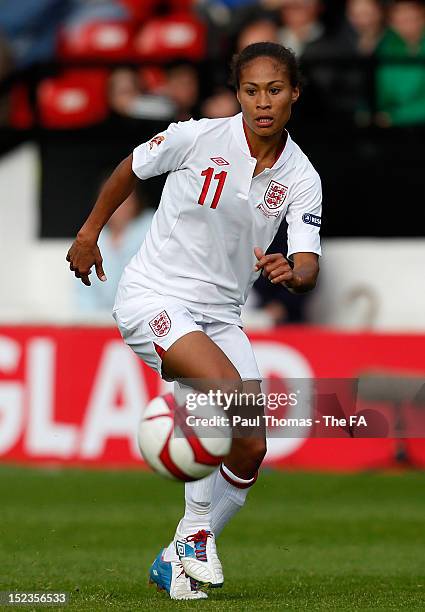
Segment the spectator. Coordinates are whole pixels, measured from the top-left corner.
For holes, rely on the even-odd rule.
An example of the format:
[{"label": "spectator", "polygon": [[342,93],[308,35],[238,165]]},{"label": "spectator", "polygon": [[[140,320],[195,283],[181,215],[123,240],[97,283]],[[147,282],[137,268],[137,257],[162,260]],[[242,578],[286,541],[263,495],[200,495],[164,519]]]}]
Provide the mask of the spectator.
[{"label": "spectator", "polygon": [[279,33],[279,42],[285,46],[290,48],[300,57],[304,56],[316,42],[320,41],[325,36],[325,29],[319,18],[323,9],[321,0],[281,0],[281,5],[280,14],[282,23],[282,27]]},{"label": "spectator", "polygon": [[249,45],[258,42],[278,42],[278,27],[276,23],[270,19],[263,18],[259,18],[247,24],[240,33],[237,40],[237,52],[239,52]]},{"label": "spectator", "polygon": [[[386,32],[378,48],[377,55],[381,62],[377,71],[377,123],[382,126],[404,126],[425,123],[425,8],[423,0],[393,0],[389,8],[389,28]],[[409,59],[414,60],[409,65]]]},{"label": "spectator", "polygon": [[174,65],[169,68],[166,82],[163,93],[171,100],[175,107],[175,114],[174,119],[177,121],[182,121],[198,117],[199,91],[199,77],[196,69],[191,63],[180,63]]},{"label": "spectator", "polygon": [[71,8],[71,0],[3,0],[1,4],[0,17],[0,32],[6,39],[9,45],[17,68],[25,68],[35,63],[49,61],[54,57],[56,46],[56,37],[59,26],[70,12]]},{"label": "spectator", "polygon": [[13,68],[13,63],[11,50],[9,45],[5,39],[0,35],[0,83],[4,79],[9,75]]},{"label": "spectator", "polygon": [[370,122],[373,91],[371,84],[369,65],[362,60],[372,56],[383,34],[384,24],[384,13],[380,0],[348,0],[346,7],[345,17],[342,24],[333,37],[327,36],[314,46],[315,58],[324,60],[319,64],[313,64],[310,68],[310,83],[314,91],[316,100],[321,108],[321,113],[332,115],[333,119],[353,119],[362,124]]},{"label": "spectator", "polygon": [[112,20],[129,19],[129,14],[123,3],[118,0],[71,0],[71,11],[66,23],[66,27],[72,27],[80,25],[84,23],[96,20]]},{"label": "spectator", "polygon": [[322,0],[280,0],[280,14],[282,26],[279,32],[279,42],[293,50],[299,58],[305,80],[305,89],[300,101],[297,105],[296,121],[304,122],[308,120],[316,121],[326,113],[328,103],[329,62],[326,58],[324,64],[317,64],[316,60],[322,58],[327,52],[327,39],[325,29],[320,19],[323,9]]},{"label": "spectator", "polygon": [[217,118],[234,116],[236,114],[240,112],[240,107],[234,92],[231,91],[225,88],[217,89],[214,94],[205,100],[201,108],[201,116],[209,118]]},{"label": "spectator", "polygon": [[195,0],[195,4],[199,12],[205,17],[213,23],[220,26],[224,26],[230,23],[235,12],[246,9],[248,7],[254,6],[258,4],[258,0]]},{"label": "spectator", "polygon": [[250,297],[251,307],[263,313],[271,326],[276,326],[286,324],[296,324],[305,323],[307,319],[306,309],[310,296],[303,294],[295,294],[291,293],[282,287],[272,287],[261,275],[251,291]]},{"label": "spectator", "polygon": [[154,212],[151,208],[145,207],[144,196],[140,197],[139,192],[134,191],[112,216],[106,227],[102,231],[98,242],[104,261],[103,266],[108,280],[104,283],[98,280],[95,274],[91,276],[92,286],[89,291],[80,282],[76,286],[76,299],[79,312],[83,315],[107,314],[111,313],[119,280],[123,270],[133,255],[137,252],[145,237],[150,227]]},{"label": "spectator", "polygon": [[[310,294],[293,294],[283,287],[273,285],[261,274],[252,288],[250,296],[250,306],[262,313],[272,326],[284,324],[301,323],[306,322],[307,317],[306,308],[310,298]],[[274,239],[267,252],[269,253],[278,252],[282,252],[282,247],[285,243],[285,239],[287,227],[285,220],[281,225]]]},{"label": "spectator", "polygon": [[165,96],[147,94],[142,92],[141,84],[136,71],[128,68],[117,68],[112,72],[109,80],[108,95],[110,108],[119,115],[139,119],[171,120],[175,113],[175,108],[173,103]]},{"label": "spectator", "polygon": [[116,0],[2,0],[0,14],[0,31],[7,40],[11,48],[15,63],[18,68],[26,68],[35,63],[51,61],[55,55],[58,31],[61,26],[72,27],[94,19],[128,19],[128,11]]},{"label": "spectator", "polygon": [[355,54],[368,56],[375,52],[377,46],[382,36],[384,27],[384,14],[382,4],[380,0],[348,0],[346,10],[346,18],[347,26],[342,32],[345,36],[346,44],[347,48],[353,50]]},{"label": "spectator", "polygon": [[[10,74],[14,66],[10,48],[7,42],[0,36],[0,83]],[[0,126],[7,124],[9,117],[10,107],[9,92],[0,92]]]},{"label": "spectator", "polygon": [[236,9],[258,3],[258,0],[198,0],[198,4],[217,5],[223,5],[228,7],[231,9]]}]

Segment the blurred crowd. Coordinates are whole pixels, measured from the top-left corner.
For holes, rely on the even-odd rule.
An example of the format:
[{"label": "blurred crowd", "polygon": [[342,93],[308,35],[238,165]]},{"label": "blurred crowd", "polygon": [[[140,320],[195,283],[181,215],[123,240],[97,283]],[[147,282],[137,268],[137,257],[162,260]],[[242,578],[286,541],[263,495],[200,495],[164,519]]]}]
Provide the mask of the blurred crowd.
[{"label": "blurred crowd", "polygon": [[[303,92],[295,115],[303,121],[343,122],[362,127],[408,127],[425,124],[425,0],[189,0],[0,0],[0,78],[3,88],[0,98],[0,123],[17,128],[32,128],[37,121],[47,128],[72,129],[110,121],[143,121],[166,122],[204,117],[225,117],[240,112],[237,100],[228,85],[228,68],[232,55],[255,41],[276,41],[293,49],[298,56],[304,77]],[[112,219],[102,238],[106,259],[110,260],[111,283],[78,296],[81,311],[109,310],[121,269],[136,250],[149,225],[152,211],[143,205],[144,196],[136,193]],[[252,307],[261,307],[271,323],[300,322],[305,319],[305,297],[294,296],[284,291],[271,293],[268,284],[260,279],[250,300]],[[275,247],[279,249],[283,238],[280,234]]]},{"label": "blurred crowd", "polygon": [[[305,116],[349,119],[360,125],[373,123],[382,127],[425,123],[425,5],[423,0],[348,0],[341,2],[327,0],[18,0],[0,0],[0,79],[11,73],[44,63],[101,60],[109,62],[105,91],[110,112],[137,118],[180,119],[203,116],[214,117],[234,114],[239,109],[227,83],[227,67],[233,53],[256,41],[277,41],[293,49],[299,58],[305,75],[305,95],[301,107]],[[23,104],[21,97],[14,96],[8,105]],[[38,103],[46,104],[41,92]]]}]

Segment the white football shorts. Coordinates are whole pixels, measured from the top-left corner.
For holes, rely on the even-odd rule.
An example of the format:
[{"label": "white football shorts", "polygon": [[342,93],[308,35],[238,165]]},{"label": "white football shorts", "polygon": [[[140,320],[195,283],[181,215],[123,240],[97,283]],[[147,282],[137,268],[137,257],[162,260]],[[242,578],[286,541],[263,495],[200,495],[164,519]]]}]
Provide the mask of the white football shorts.
[{"label": "white football shorts", "polygon": [[161,295],[152,291],[147,291],[136,296],[132,296],[115,308],[113,314],[123,339],[146,364],[162,376],[162,358],[164,354],[175,342],[186,334],[195,331],[201,331],[207,334],[221,349],[236,368],[242,380],[262,380],[252,347],[246,335],[241,328],[236,325],[214,320],[205,315],[191,312],[187,304],[175,298]]}]

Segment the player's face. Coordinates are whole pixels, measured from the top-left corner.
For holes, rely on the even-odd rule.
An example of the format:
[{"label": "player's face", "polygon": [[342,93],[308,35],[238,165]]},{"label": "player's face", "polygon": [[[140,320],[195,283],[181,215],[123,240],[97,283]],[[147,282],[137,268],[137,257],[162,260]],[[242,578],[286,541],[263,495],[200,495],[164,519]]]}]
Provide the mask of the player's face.
[{"label": "player's face", "polygon": [[260,57],[251,61],[242,68],[237,96],[240,103],[245,121],[251,130],[259,136],[272,136],[282,131],[290,118],[292,105],[299,98],[299,89],[291,86],[287,68],[274,58]]}]

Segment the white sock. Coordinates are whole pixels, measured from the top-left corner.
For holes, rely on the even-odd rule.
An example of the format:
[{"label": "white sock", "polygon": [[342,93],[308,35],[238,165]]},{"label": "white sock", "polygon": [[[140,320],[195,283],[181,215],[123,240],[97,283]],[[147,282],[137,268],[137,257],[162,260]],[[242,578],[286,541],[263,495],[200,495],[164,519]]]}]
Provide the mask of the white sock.
[{"label": "white sock", "polygon": [[[250,487],[255,483],[257,476],[247,480],[240,478],[232,473],[223,463],[219,468],[205,479],[185,484],[185,495],[186,503],[185,514],[179,523],[177,529],[179,536],[185,536],[193,534],[202,529],[211,530],[217,538],[227,523],[243,506]],[[171,541],[164,554],[164,561],[179,561],[175,548],[174,541]]]},{"label": "white sock", "polygon": [[174,541],[171,541],[167,548],[165,550],[163,556],[164,561],[169,562],[175,561],[179,561],[179,558],[176,552]]},{"label": "white sock", "polygon": [[211,510],[211,530],[216,537],[220,534],[224,527],[233,516],[241,509],[245,502],[249,489],[256,481],[257,475],[251,479],[247,480],[242,479],[233,474],[223,463],[216,475],[213,492]]},{"label": "white sock", "polygon": [[[218,469],[207,477],[197,481],[191,482],[185,484],[185,514],[178,524],[176,532],[179,537],[185,537],[193,534],[203,529],[207,530],[211,530],[211,502],[215,479],[218,472]],[[164,561],[177,561],[178,557],[176,553],[174,544],[172,541],[164,553]]]},{"label": "white sock", "polygon": [[193,534],[202,529],[209,530],[211,521],[211,504],[217,469],[211,474],[203,479],[185,484],[185,513],[178,527],[179,534],[185,536]]},{"label": "white sock", "polygon": [[[211,505],[212,495],[217,469],[208,476],[200,480],[191,482],[185,484],[185,513],[178,525],[176,531],[179,537],[185,537],[193,534],[203,529],[210,530],[211,512]],[[175,382],[174,385],[174,394],[177,402],[181,405],[185,401],[187,394],[194,391],[191,387]],[[172,541],[167,548],[164,554],[164,561],[178,561],[179,559],[175,549],[174,541]]]}]

